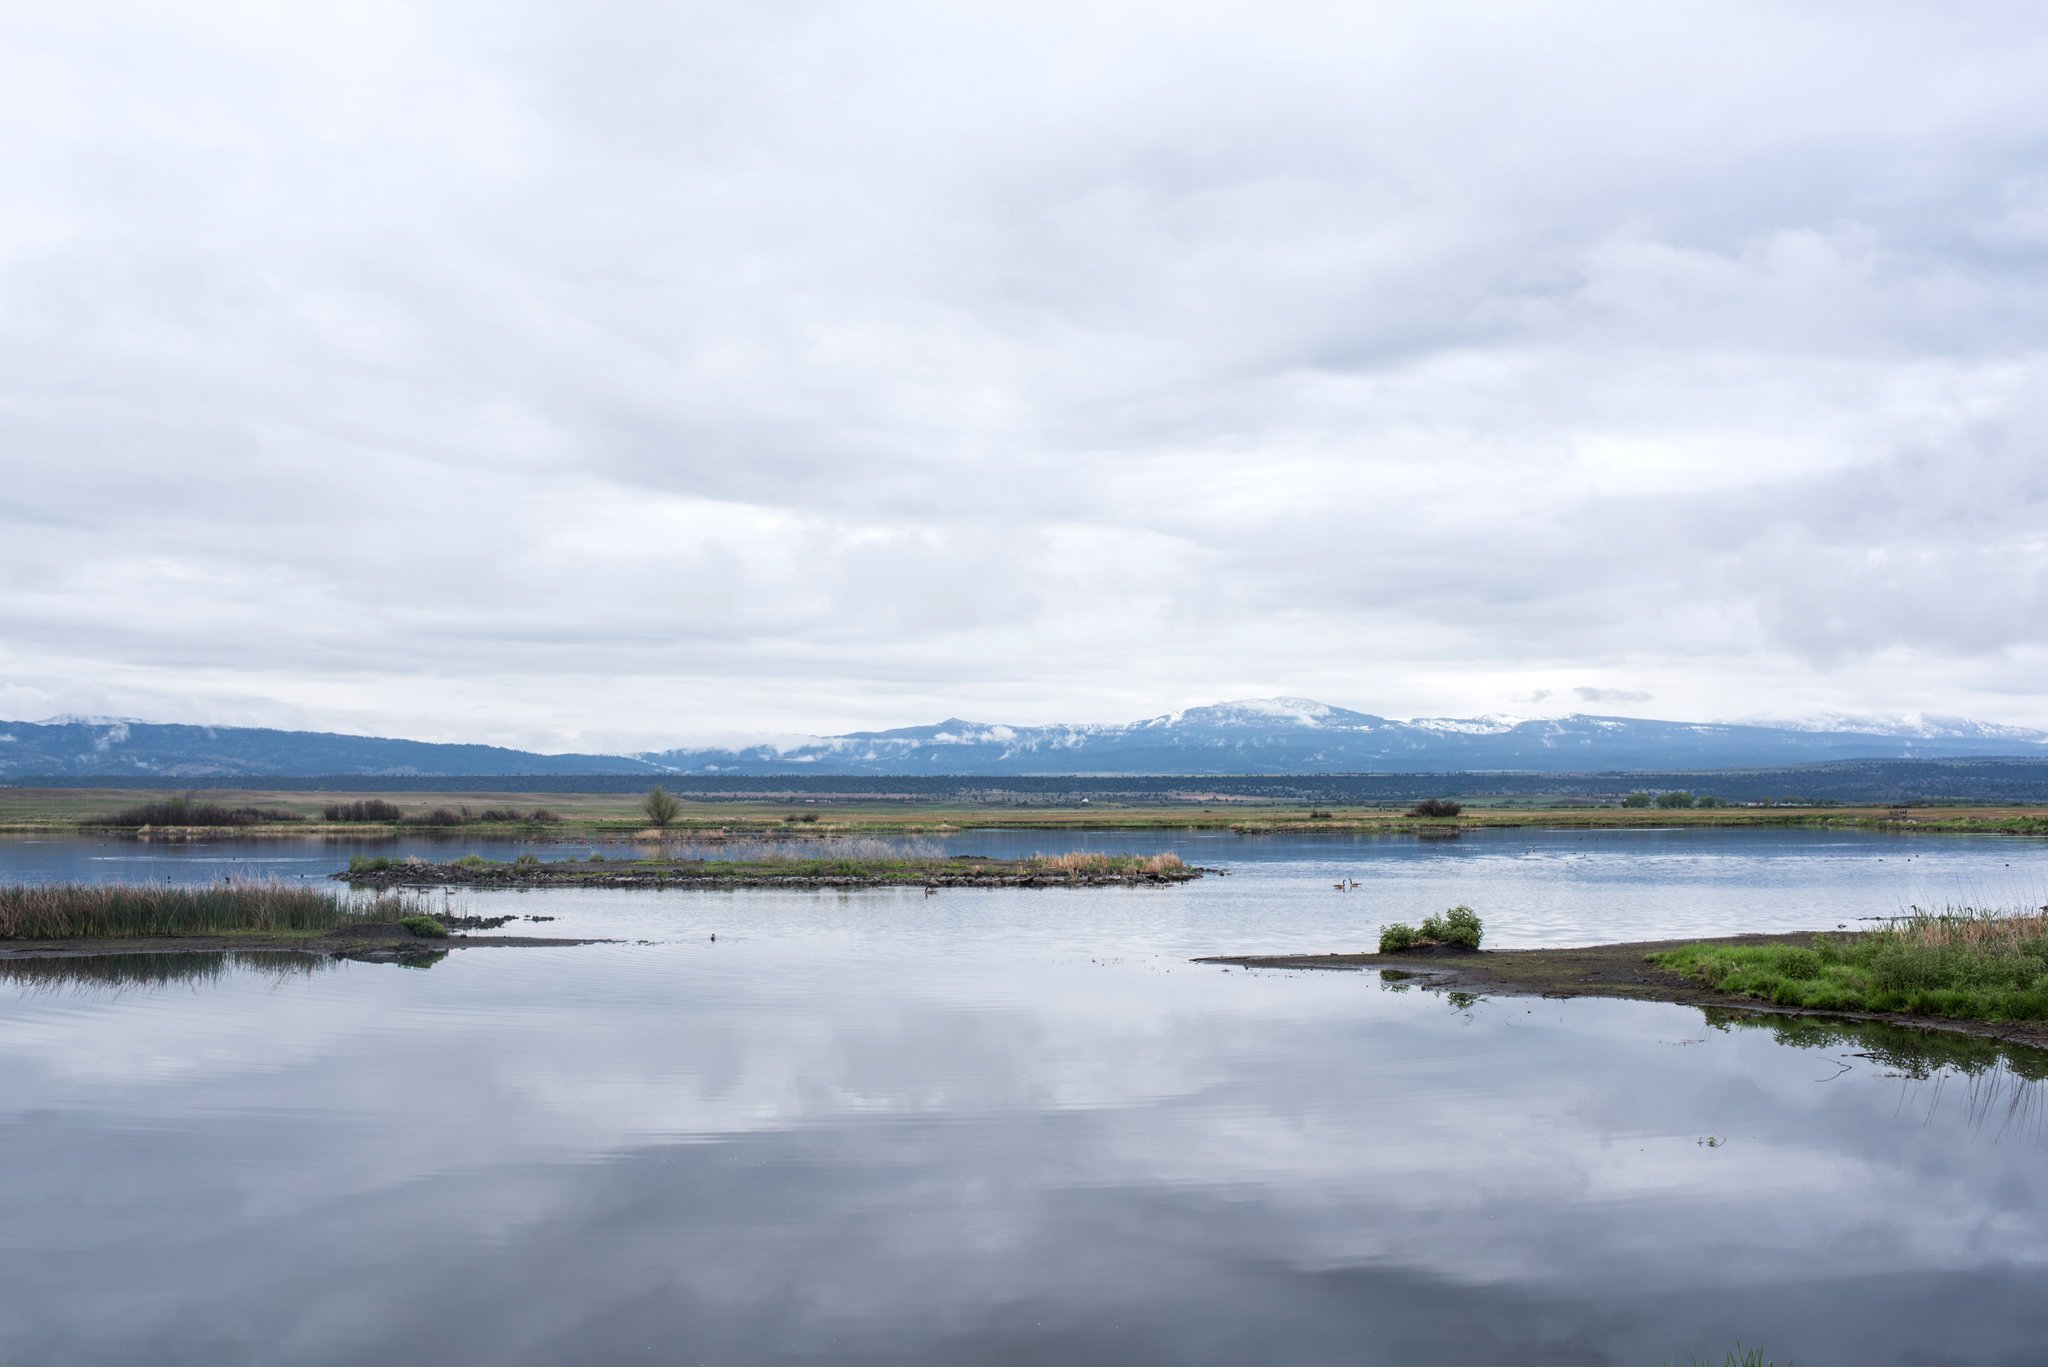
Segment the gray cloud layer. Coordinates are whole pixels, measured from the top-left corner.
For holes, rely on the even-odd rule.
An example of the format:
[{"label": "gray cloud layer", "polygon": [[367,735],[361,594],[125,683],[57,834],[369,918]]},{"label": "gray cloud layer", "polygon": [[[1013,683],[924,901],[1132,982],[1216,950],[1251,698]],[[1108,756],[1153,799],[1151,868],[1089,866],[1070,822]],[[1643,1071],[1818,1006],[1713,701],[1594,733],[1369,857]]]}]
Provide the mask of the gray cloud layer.
[{"label": "gray cloud layer", "polygon": [[2048,639],[2048,173],[2048,26],[2035,5],[1986,4],[1959,18],[1912,4],[1453,6],[610,6],[593,13],[512,2],[276,12],[87,4],[10,15],[0,60],[0,714],[117,710],[167,719],[315,723],[546,746],[660,742],[712,730],[885,724],[960,712],[1018,721],[1128,716],[1220,696],[1288,691],[1398,714],[1487,710],[1516,697],[1652,694],[1669,715],[1921,708],[2048,725],[2037,685]]}]

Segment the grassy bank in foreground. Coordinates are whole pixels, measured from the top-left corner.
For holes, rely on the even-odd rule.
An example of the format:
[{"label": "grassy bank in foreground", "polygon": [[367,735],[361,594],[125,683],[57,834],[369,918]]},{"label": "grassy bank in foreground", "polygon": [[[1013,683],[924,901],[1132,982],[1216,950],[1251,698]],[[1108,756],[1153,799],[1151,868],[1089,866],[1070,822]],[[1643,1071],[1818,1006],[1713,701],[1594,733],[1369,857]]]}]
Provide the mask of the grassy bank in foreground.
[{"label": "grassy bank in foreground", "polygon": [[364,901],[346,900],[326,889],[262,884],[189,887],[100,884],[0,885],[0,940],[135,938],[200,935],[246,934],[313,936],[371,922],[398,922],[417,913],[415,899],[387,896]]},{"label": "grassy bank in foreground", "polygon": [[1871,932],[1815,936],[1811,945],[1698,943],[1651,955],[1651,961],[1724,993],[1818,1011],[1873,1012],[1991,1022],[2035,1022],[2048,1020],[2048,911],[1990,911],[1964,908],[1913,915]]}]

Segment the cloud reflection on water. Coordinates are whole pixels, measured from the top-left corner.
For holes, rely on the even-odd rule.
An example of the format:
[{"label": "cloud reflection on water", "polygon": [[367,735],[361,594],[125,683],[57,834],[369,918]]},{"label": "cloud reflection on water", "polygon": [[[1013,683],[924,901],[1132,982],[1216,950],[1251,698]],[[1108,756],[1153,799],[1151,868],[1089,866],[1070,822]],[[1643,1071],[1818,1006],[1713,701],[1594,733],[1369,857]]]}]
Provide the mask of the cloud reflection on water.
[{"label": "cloud reflection on water", "polygon": [[2048,1259],[2039,1129],[1990,1129],[1945,1061],[1913,1071],[1843,1036],[1778,1042],[1767,1030],[1705,1028],[1697,1011],[1632,1003],[1475,1001],[1377,991],[1368,976],[1168,972],[1155,962],[1081,968],[965,947],[951,960],[806,967],[789,951],[722,958],[676,946],[458,954],[425,975],[362,964],[285,980],[238,965],[178,983],[13,994],[0,1061],[0,1157],[19,1178],[0,1194],[0,1345],[24,1361],[954,1361],[1644,1362],[1761,1338],[1780,1356],[1886,1364],[1941,1350],[1974,1362],[2025,1361],[2048,1326],[2026,1287]]}]

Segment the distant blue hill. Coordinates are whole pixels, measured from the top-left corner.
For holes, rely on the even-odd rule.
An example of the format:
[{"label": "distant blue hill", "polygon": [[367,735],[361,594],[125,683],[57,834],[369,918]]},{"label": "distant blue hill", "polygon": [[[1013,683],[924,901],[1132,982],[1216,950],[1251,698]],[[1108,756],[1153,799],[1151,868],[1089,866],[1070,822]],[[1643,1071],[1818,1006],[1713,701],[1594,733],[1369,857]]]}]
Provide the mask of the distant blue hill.
[{"label": "distant blue hill", "polygon": [[133,721],[61,719],[50,723],[0,722],[0,780],[17,780],[23,776],[74,776],[200,778],[320,775],[379,775],[398,776],[652,773],[654,767],[629,757],[573,754],[546,755],[486,745],[440,744],[319,732],[156,724]]},{"label": "distant blue hill", "polygon": [[155,779],[307,776],[680,775],[1122,775],[1665,771],[1796,765],[1841,760],[2048,757],[2048,732],[1944,719],[1885,722],[1840,718],[1805,724],[1687,723],[1615,717],[1425,719],[1397,721],[1301,699],[1279,698],[1216,704],[1123,724],[1017,727],[952,719],[933,725],[736,748],[682,748],[636,755],[544,754],[503,748],[266,729],[169,725],[98,719],[62,719],[41,723],[0,722],[0,781],[45,776]]}]

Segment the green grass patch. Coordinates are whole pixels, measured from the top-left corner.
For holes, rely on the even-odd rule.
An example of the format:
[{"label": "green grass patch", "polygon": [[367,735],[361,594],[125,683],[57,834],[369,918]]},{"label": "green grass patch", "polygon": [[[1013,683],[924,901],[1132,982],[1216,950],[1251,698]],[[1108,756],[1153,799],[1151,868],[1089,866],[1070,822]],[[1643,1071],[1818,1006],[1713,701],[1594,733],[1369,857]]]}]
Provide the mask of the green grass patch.
[{"label": "green grass patch", "polygon": [[416,936],[428,938],[444,938],[449,934],[446,926],[434,917],[422,914],[402,916],[397,922],[399,926],[409,931]]},{"label": "green grass patch", "polygon": [[1965,908],[1936,913],[1917,913],[1872,932],[1816,936],[1812,948],[1781,944],[1741,945],[1694,944],[1651,956],[1652,961],[1726,993],[1788,1006],[1819,1010],[1864,1011],[1991,1022],[2048,1020],[2048,911],[2002,912]]}]

